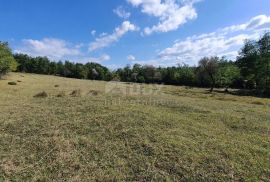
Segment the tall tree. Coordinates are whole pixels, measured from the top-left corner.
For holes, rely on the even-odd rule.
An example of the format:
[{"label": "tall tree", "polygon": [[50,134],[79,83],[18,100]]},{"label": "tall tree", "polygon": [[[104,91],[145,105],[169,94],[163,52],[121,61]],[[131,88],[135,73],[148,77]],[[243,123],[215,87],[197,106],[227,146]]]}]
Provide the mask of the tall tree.
[{"label": "tall tree", "polygon": [[216,82],[216,75],[218,71],[218,66],[219,58],[217,57],[206,57],[202,58],[199,62],[199,67],[200,67],[202,72],[204,72],[210,77],[211,81],[211,87],[210,91],[212,92],[215,86]]},{"label": "tall tree", "polygon": [[4,42],[0,42],[0,78],[8,72],[11,71],[15,71],[17,66],[17,63],[14,58],[12,54],[11,50],[8,45],[8,43]]},{"label": "tall tree", "polygon": [[225,87],[225,91],[228,92],[228,88],[236,83],[236,82],[240,76],[240,70],[233,62],[223,59],[219,62],[219,66],[217,74],[217,81],[219,86],[221,87]]},{"label": "tall tree", "polygon": [[265,89],[269,89],[270,87],[270,33],[265,33],[262,38],[258,41],[258,46],[259,56],[257,64],[258,76],[257,81],[258,79],[258,86],[261,88]]},{"label": "tall tree", "polygon": [[257,43],[256,41],[246,40],[244,45],[240,52],[240,54],[238,58],[237,57],[237,62],[236,62],[241,71],[241,74],[244,79],[246,83],[245,87],[250,88],[255,88],[257,83],[256,82],[256,78],[258,78],[257,73],[259,72],[255,69],[257,68],[258,54],[258,50]]}]

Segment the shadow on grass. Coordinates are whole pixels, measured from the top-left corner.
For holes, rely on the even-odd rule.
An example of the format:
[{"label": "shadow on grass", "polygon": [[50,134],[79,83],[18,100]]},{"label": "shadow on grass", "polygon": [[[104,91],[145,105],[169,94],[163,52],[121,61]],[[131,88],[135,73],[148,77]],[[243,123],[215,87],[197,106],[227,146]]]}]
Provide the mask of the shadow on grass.
[{"label": "shadow on grass", "polygon": [[[216,93],[227,94],[238,96],[249,96],[261,98],[270,98],[270,90],[264,90],[266,91],[259,90],[255,90],[239,89],[229,89],[227,90],[215,90],[211,93]],[[212,92],[208,91],[208,93],[210,93]]]}]

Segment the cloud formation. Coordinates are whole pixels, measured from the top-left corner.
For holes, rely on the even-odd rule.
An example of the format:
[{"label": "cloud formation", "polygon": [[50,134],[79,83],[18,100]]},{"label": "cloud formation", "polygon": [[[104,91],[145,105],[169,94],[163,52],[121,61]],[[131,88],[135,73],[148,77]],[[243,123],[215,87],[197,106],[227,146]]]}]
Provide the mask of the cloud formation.
[{"label": "cloud formation", "polygon": [[96,32],[96,30],[92,30],[91,33],[92,36],[95,36]]},{"label": "cloud formation", "polygon": [[157,17],[159,20],[158,24],[151,27],[147,27],[143,30],[145,35],[149,35],[155,32],[168,32],[173,30],[177,30],[180,26],[186,23],[187,21],[192,20],[197,18],[197,12],[193,6],[193,4],[201,0],[182,0],[180,3],[179,0],[168,0],[164,1],[158,0],[126,0],[135,7],[140,7],[142,12],[143,13],[148,15],[151,16]]},{"label": "cloud formation", "polygon": [[131,15],[131,13],[126,11],[122,6],[118,6],[117,8],[112,11],[119,17],[124,19],[128,19]]},{"label": "cloud formation", "polygon": [[135,56],[131,55],[128,55],[127,58],[127,60],[131,61],[135,61],[136,60]]},{"label": "cloud formation", "polygon": [[259,15],[250,19],[249,21],[243,24],[235,25],[222,28],[214,32],[199,35],[195,35],[187,38],[183,40],[176,40],[172,46],[164,49],[158,52],[158,58],[153,60],[145,61],[140,62],[146,64],[151,64],[164,66],[175,65],[179,63],[185,63],[190,65],[197,64],[200,58],[207,56],[224,56],[230,59],[234,60],[238,54],[238,52],[241,47],[246,39],[258,39],[265,31],[270,29],[270,16],[263,15]]},{"label": "cloud formation", "polygon": [[252,30],[262,28],[266,28],[264,27],[270,26],[270,16],[262,15],[260,15],[252,18],[247,22],[243,24],[230,26],[223,29],[222,30],[222,31],[227,32],[231,32],[247,30]]},{"label": "cloud formation", "polygon": [[101,55],[101,56],[96,58],[94,57],[86,58],[89,60],[86,62],[92,62],[101,63],[105,61],[109,61],[111,58],[109,55],[105,54]]},{"label": "cloud formation", "polygon": [[46,56],[51,59],[61,59],[67,56],[77,56],[81,54],[80,50],[79,49],[80,45],[73,45],[63,40],[51,38],[45,38],[41,40],[39,40],[27,39],[23,40],[23,46],[14,51],[17,53],[23,53],[28,54],[32,56]]},{"label": "cloud formation", "polygon": [[116,42],[123,36],[127,33],[131,31],[135,31],[139,29],[136,25],[133,24],[128,21],[124,21],[120,27],[115,28],[114,32],[113,33],[109,35],[105,35],[101,37],[97,38],[96,39],[94,42],[90,43],[89,47],[89,51],[94,51],[98,49],[104,48],[109,46],[113,43]]}]

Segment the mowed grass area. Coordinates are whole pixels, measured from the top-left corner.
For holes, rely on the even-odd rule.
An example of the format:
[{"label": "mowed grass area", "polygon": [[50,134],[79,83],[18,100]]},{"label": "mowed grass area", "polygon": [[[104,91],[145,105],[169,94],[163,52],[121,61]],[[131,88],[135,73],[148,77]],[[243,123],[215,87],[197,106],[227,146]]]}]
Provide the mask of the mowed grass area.
[{"label": "mowed grass area", "polygon": [[[46,181],[58,180],[67,181],[199,181],[269,181],[270,177],[270,100],[252,97],[243,97],[216,93],[210,94],[205,89],[200,89],[171,86],[163,86],[160,92],[151,92],[157,94],[111,94],[106,92],[106,82],[79,80],[50,76],[15,73],[11,73],[6,79],[0,81],[0,181],[6,180],[23,181],[21,180]],[[145,91],[157,90],[154,86],[148,85],[125,84],[119,84],[124,88],[132,87],[141,88]],[[49,95],[45,98],[36,98],[32,96],[44,91]],[[18,85],[7,85],[12,81]],[[70,95],[75,89],[77,94]]]}]

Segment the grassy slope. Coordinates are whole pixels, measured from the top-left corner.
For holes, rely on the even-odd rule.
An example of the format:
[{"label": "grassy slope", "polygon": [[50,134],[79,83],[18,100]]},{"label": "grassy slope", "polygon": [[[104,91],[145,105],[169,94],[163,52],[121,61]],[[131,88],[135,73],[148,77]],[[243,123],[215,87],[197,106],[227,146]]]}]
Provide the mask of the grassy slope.
[{"label": "grassy slope", "polygon": [[[162,90],[163,95],[143,96],[137,96],[109,95],[104,93],[105,82],[98,82],[28,74],[12,74],[0,82],[0,181],[5,179],[22,180],[47,180],[51,179],[64,180],[136,180],[212,180],[266,180],[270,178],[270,100],[250,97],[242,97],[220,94],[210,94],[200,89],[188,89],[183,87],[165,86]],[[134,103],[133,100],[148,101],[150,98],[161,102],[154,104]],[[33,98],[39,91],[45,91],[49,94],[48,98]],[[68,94],[76,89],[81,89],[82,95],[78,97],[72,97]],[[7,85],[8,81],[22,81],[15,86]],[[56,98],[57,94],[64,91],[67,96]],[[89,94],[90,89],[99,91],[98,95]],[[106,104],[109,100],[115,100],[114,104]],[[151,86],[143,85],[147,89]],[[60,87],[54,87],[57,83]],[[122,84],[126,87],[130,85]]]}]

